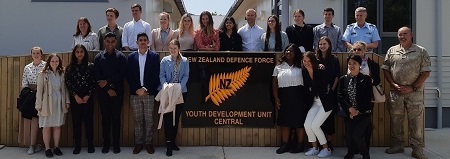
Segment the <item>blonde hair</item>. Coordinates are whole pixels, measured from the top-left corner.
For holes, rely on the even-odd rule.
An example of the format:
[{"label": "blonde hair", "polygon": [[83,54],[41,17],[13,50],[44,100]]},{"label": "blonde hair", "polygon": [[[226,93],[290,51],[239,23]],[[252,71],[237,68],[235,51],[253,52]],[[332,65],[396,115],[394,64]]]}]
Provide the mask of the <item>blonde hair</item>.
[{"label": "blonde hair", "polygon": [[356,41],[358,42],[355,42],[353,46],[361,46],[361,48],[363,51],[367,51],[367,44],[365,42],[361,41]]},{"label": "blonde hair", "polygon": [[184,14],[181,18],[180,22],[179,23],[179,37],[180,37],[184,34],[185,30],[183,23],[183,22],[185,18],[189,18],[191,20],[191,24],[188,29],[190,35],[193,36],[194,36],[194,23],[193,23],[191,15],[190,15],[186,13],[187,14]]}]

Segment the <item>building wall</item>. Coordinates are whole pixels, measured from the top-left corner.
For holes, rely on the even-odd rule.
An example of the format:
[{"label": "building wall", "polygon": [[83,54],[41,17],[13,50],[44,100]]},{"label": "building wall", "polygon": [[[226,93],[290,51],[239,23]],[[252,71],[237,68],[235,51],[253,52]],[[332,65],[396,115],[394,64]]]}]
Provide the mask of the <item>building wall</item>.
[{"label": "building wall", "polygon": [[[212,16],[213,18],[214,25],[214,29],[219,29],[220,31],[220,27],[221,23],[225,16],[221,15],[216,15],[218,16]],[[196,30],[200,29],[200,15],[191,15],[194,26],[194,30]]]},{"label": "building wall", "polygon": [[246,13],[245,13],[248,9],[253,8],[255,9],[257,13],[257,17],[256,24],[263,28],[265,30],[267,26],[267,17],[271,15],[272,1],[270,0],[261,0],[257,1],[259,3],[255,3],[256,1],[248,0],[244,0],[243,2],[233,15],[239,28],[247,24],[245,17]]},{"label": "building wall", "polygon": [[347,24],[343,24],[344,20],[343,6],[343,2],[342,1],[330,0],[315,0],[313,4],[311,1],[305,0],[290,0],[290,7],[289,11],[290,23],[292,24],[294,23],[293,18],[293,11],[297,9],[302,9],[305,13],[305,23],[310,24],[319,24],[323,23],[323,10],[328,7],[330,7],[334,9],[335,13],[334,20],[333,18],[333,23],[345,29],[345,28]]},{"label": "building wall", "polygon": [[[29,54],[30,48],[34,46],[41,46],[45,52],[58,52],[70,50],[72,45],[72,40],[77,20],[81,16],[87,17],[90,21],[92,26],[92,30],[97,33],[99,28],[106,24],[105,11],[107,7],[114,7],[119,10],[120,14],[117,20],[118,24],[122,26],[127,22],[132,20],[130,6],[135,3],[139,3],[143,8],[142,19],[150,23],[153,29],[159,26],[158,14],[162,11],[162,0],[155,0],[151,1],[141,0],[109,0],[109,2],[32,2],[29,0],[24,1],[20,0],[8,1],[2,0],[0,3],[0,28],[4,29],[0,33],[0,49],[1,47],[0,56],[21,55]],[[179,22],[180,13],[171,0],[173,9],[172,20]]]}]

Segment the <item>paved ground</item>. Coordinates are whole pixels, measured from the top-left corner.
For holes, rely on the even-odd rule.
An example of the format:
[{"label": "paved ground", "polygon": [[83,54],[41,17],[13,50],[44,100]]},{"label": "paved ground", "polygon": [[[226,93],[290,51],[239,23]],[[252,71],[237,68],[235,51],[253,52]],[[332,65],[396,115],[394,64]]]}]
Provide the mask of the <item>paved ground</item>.
[{"label": "paved ground", "polygon": [[[106,154],[101,154],[101,148],[96,148],[96,152],[92,154],[88,154],[86,148],[78,155],[73,155],[72,152],[73,148],[62,148],[64,155],[62,156],[56,156],[53,158],[76,159],[146,159],[150,158],[155,159],[165,159],[169,158],[174,159],[300,159],[313,159],[318,157],[306,157],[303,153],[295,154],[286,153],[279,155],[275,154],[276,147],[223,147],[216,146],[212,147],[180,147],[182,151],[174,151],[174,155],[171,157],[165,157],[165,148],[157,146],[155,154],[151,155],[145,151],[133,156],[131,147],[123,147],[121,153],[117,154],[110,153]],[[450,159],[450,147],[448,143],[450,143],[450,128],[437,130],[433,129],[426,129],[426,142],[425,155],[427,155],[429,159]],[[43,151],[33,155],[26,155],[27,148],[10,147],[6,147],[0,150],[0,159],[37,159],[46,158]],[[371,147],[371,159],[410,159],[411,149],[407,147],[405,152],[401,154],[388,155],[384,153],[385,147]],[[335,149],[335,151],[329,159],[342,159],[346,152],[345,148],[340,147]],[[356,155],[354,159],[360,159],[363,157]]]}]

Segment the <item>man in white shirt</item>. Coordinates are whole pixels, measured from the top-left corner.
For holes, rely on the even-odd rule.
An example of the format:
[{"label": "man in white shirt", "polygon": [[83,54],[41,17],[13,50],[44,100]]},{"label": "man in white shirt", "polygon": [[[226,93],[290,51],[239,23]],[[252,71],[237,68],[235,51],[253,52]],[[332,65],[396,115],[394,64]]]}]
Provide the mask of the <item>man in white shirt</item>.
[{"label": "man in white shirt", "polygon": [[264,31],[260,26],[256,25],[256,11],[253,9],[248,9],[246,12],[246,19],[248,24],[247,24],[239,29],[238,32],[242,38],[243,51],[261,51],[261,41],[260,39]]},{"label": "man in white shirt", "polygon": [[141,19],[142,7],[138,4],[132,4],[131,8],[133,19],[132,21],[126,23],[123,28],[122,39],[122,43],[123,51],[137,51],[138,47],[136,43],[137,35],[138,33],[145,32],[150,39],[148,40],[151,41],[151,31],[152,29],[149,23],[146,22]]}]

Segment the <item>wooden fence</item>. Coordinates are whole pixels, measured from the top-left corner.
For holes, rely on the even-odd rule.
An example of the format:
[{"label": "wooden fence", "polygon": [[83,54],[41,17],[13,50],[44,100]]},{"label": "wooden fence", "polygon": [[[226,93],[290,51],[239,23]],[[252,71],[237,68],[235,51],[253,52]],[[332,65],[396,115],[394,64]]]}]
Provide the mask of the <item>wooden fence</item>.
[{"label": "wooden fence", "polygon": [[[276,146],[280,145],[280,130],[276,128],[246,128],[223,127],[219,128],[179,128],[176,144],[184,146],[267,146]],[[19,112],[16,108],[16,99],[20,93],[22,76],[24,66],[32,61],[31,56],[18,56],[16,57],[0,57],[0,144],[4,144],[8,146],[25,146],[18,144],[19,124],[22,120]],[[371,146],[388,146],[390,143],[390,127],[389,114],[384,103],[375,105],[373,112],[373,130]],[[134,126],[132,110],[129,105],[128,85],[126,87],[122,115],[121,146],[134,146]],[[101,116],[97,100],[95,103],[94,122],[94,141],[96,146],[102,146],[102,141]],[[73,146],[72,135],[72,130],[71,113],[67,113],[67,123],[62,127],[61,146]],[[336,117],[336,133],[333,138],[333,144],[337,146],[344,146],[344,124],[342,118]],[[165,140],[163,130],[157,130],[155,123],[154,128],[153,143],[157,146],[165,145]],[[341,72],[345,72],[347,68],[346,59],[348,53],[337,53],[341,66]],[[371,58],[381,65],[383,62],[383,57],[375,54],[369,54]],[[64,66],[69,63],[70,53],[59,53],[62,57]],[[380,74],[386,94],[390,88],[381,71]],[[159,118],[156,113],[158,106],[155,106],[154,120],[156,124]],[[90,53],[90,61],[93,61],[94,53]],[[407,129],[405,126],[405,137],[407,137]],[[167,53],[161,53],[161,58]]]}]

